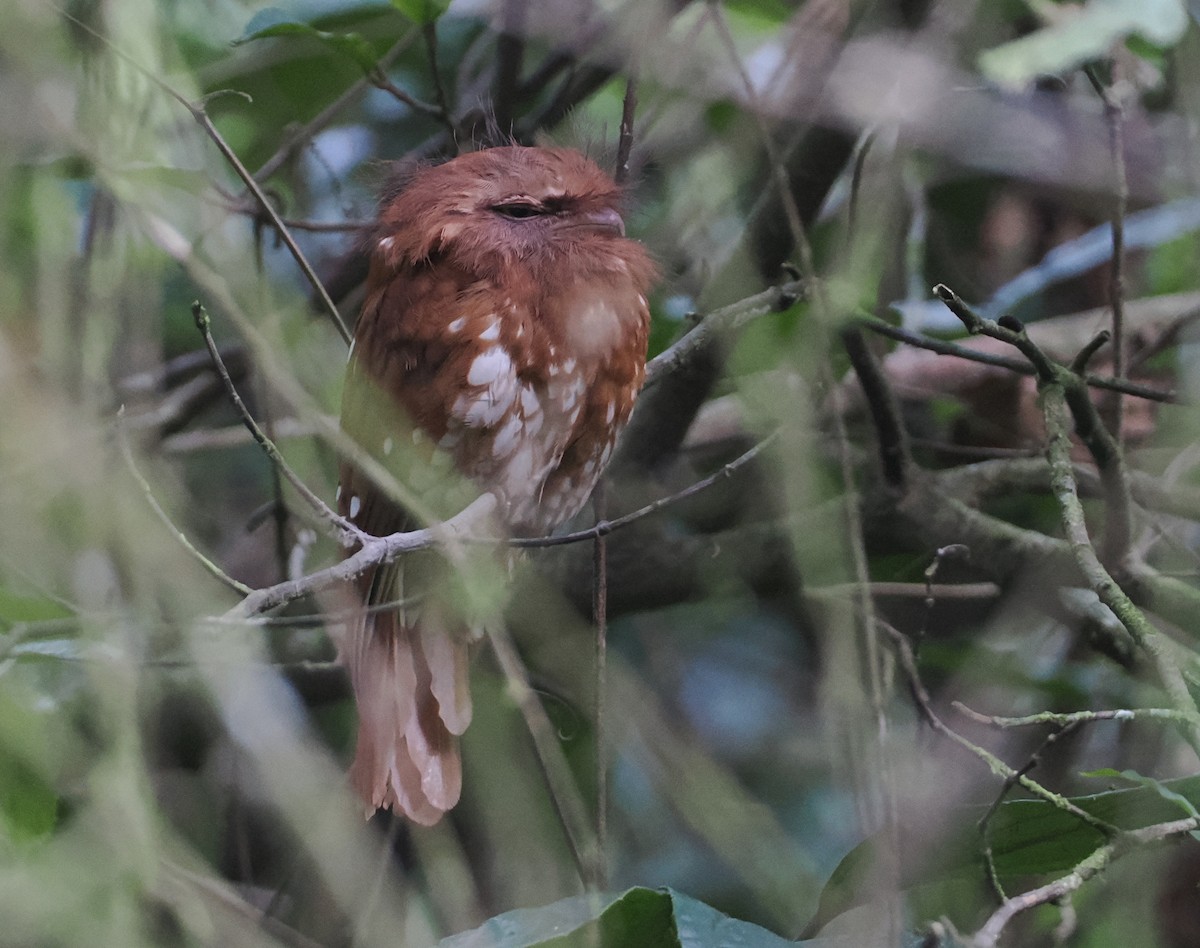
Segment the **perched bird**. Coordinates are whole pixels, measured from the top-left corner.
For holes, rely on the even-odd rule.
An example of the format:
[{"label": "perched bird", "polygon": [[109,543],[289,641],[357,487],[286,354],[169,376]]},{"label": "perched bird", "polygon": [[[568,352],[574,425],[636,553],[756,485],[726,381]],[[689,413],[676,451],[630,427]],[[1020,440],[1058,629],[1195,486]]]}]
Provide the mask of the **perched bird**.
[{"label": "perched bird", "polygon": [[[462,509],[464,496],[451,488],[456,472],[478,492],[493,494],[500,523],[511,535],[542,535],[582,509],[609,458],[643,380],[649,320],[647,297],[656,269],[642,245],[625,237],[618,186],[588,158],[573,150],[513,146],[474,152],[416,172],[396,195],[385,202],[373,240],[367,294],[356,330],[343,398],[342,427],[443,519]],[[342,635],[338,651],[350,674],[359,712],[359,733],[350,779],[369,810],[390,807],[423,825],[433,824],[459,800],[462,778],[457,738],[469,724],[472,709],[467,679],[468,622],[455,606],[448,566],[435,554],[419,554],[361,577],[356,587],[357,615]],[[339,511],[369,534],[382,535],[411,527],[412,518],[351,463],[340,472]]]}]

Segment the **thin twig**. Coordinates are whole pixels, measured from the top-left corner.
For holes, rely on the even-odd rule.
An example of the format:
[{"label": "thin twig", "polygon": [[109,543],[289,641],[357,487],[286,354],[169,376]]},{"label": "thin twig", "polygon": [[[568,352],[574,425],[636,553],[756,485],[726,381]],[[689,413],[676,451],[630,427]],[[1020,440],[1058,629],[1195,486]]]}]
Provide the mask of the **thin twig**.
[{"label": "thin twig", "polygon": [[[607,888],[608,880],[607,854],[608,760],[606,725],[607,657],[607,609],[608,591],[607,546],[604,534],[597,534],[594,541],[593,556],[594,686],[594,730],[596,782],[596,841],[598,853],[598,881],[600,889]],[[592,497],[596,525],[605,521],[607,509],[605,483],[602,479],[597,485]]]},{"label": "thin twig", "polygon": [[[877,756],[874,768],[878,770],[883,797],[885,829],[888,834],[892,858],[899,859],[899,822],[897,817],[894,775],[886,754],[888,723],[882,662],[874,616],[874,604],[865,588],[870,580],[852,454],[843,414],[835,411],[833,423],[839,448],[840,473],[844,487],[842,510],[854,578],[859,587],[855,611],[856,633],[861,642],[867,692],[874,718],[874,739]],[[784,161],[753,82],[739,54],[722,5],[710,1],[704,10],[714,25],[719,38],[740,79],[751,114],[758,127],[760,138],[799,262],[799,275],[811,289],[814,310],[821,327],[833,327],[835,316],[822,281],[818,280],[812,251]],[[907,447],[902,436],[891,438],[881,432],[881,450],[891,455],[885,458],[885,469],[898,485],[903,482]],[[887,900],[892,934],[898,936],[901,926],[896,899]],[[828,374],[829,360],[822,360],[823,367]],[[881,429],[892,422],[885,417]]]},{"label": "thin twig", "polygon": [[1106,844],[1099,847],[1080,862],[1066,875],[1052,882],[1012,898],[1003,903],[968,942],[974,948],[995,948],[1003,931],[1016,915],[1031,909],[1063,898],[1076,891],[1126,853],[1136,848],[1195,831],[1200,827],[1200,818],[1190,817],[1124,832]]},{"label": "thin twig", "polygon": [[286,225],[258,183],[220,133],[203,107],[196,106],[164,84],[164,89],[185,107],[213,142],[262,207],[263,212],[274,227],[307,279],[339,334],[347,345],[351,344],[352,336],[324,285]]},{"label": "thin twig", "polygon": [[621,118],[614,177],[617,184],[623,184],[628,180],[630,169],[630,160],[634,139],[634,122],[637,105],[637,78],[632,74],[627,78]]},{"label": "thin twig", "polygon": [[117,436],[122,454],[127,466],[140,487],[150,507],[173,536],[210,574],[235,591],[246,596],[254,590],[231,577],[215,563],[194,546],[183,531],[177,527],[155,496],[151,486],[138,467],[123,423],[124,407],[118,412],[117,427]]},{"label": "thin twig", "polygon": [[1043,386],[1041,401],[1048,432],[1048,455],[1051,471],[1051,486],[1058,504],[1065,533],[1076,562],[1091,588],[1116,616],[1134,640],[1154,658],[1164,685],[1176,709],[1190,717],[1185,733],[1193,747],[1200,751],[1200,712],[1178,668],[1170,658],[1157,631],[1103,566],[1089,537],[1083,509],[1075,482],[1071,455],[1069,415],[1065,390],[1060,383]]},{"label": "thin twig", "polygon": [[[257,590],[225,618],[231,621],[242,621],[284,604],[350,580],[379,565],[391,562],[399,556],[432,547],[449,531],[458,543],[494,545],[503,541],[473,534],[467,527],[481,516],[479,505],[489,500],[494,504],[490,494],[485,494],[464,511],[439,526],[380,537],[368,537],[360,550],[338,563],[300,578]],[[759,455],[776,436],[772,434],[713,474],[672,495],[662,498],[631,513],[571,534],[533,538],[515,538],[505,542],[516,548],[548,547],[593,540],[697,494],[732,475]]]},{"label": "thin twig", "polygon": [[1107,721],[1125,722],[1141,719],[1164,720],[1186,723],[1191,719],[1188,714],[1169,708],[1116,709],[1059,713],[1047,711],[1025,716],[1015,717],[982,714],[955,700],[952,705],[956,711],[979,723],[1003,729],[1047,725],[1066,725]]},{"label": "thin twig", "polygon": [[[1123,454],[1116,441],[1104,425],[1080,375],[1057,364],[1031,339],[1021,323],[1010,316],[1002,316],[997,322],[980,316],[949,287],[940,284],[934,287],[934,292],[961,321],[971,334],[981,334],[1009,343],[1024,355],[1034,368],[1039,388],[1044,395],[1052,388],[1059,389],[1074,421],[1076,431],[1096,462],[1103,484],[1107,516],[1106,559],[1123,570],[1128,567],[1129,542],[1132,535],[1132,503]],[[1105,335],[1101,334],[1093,339],[1074,360],[1082,368],[1092,353],[1106,341]]]},{"label": "thin twig", "polygon": [[203,306],[197,300],[192,307],[193,317],[229,396],[244,423],[256,441],[272,462],[307,503],[332,527],[336,538],[345,548],[351,548],[362,543],[368,537],[356,525],[342,517],[326,505],[303,481],[287,463],[276,446],[261,429],[243,402],[227,371],[211,332],[209,316]]},{"label": "thin twig", "polygon": [[[257,181],[264,181],[273,175],[289,160],[300,145],[310,140],[330,123],[342,110],[368,87],[373,84],[369,75],[364,75],[309,121],[293,131],[275,153],[253,173]],[[385,52],[376,65],[378,71],[383,72],[404,52],[417,36],[418,28],[413,26]]]},{"label": "thin twig", "polygon": [[[705,10],[715,27],[719,38],[738,75],[751,113],[759,128],[760,136],[793,242],[800,259],[800,271],[802,276],[809,279],[815,278],[816,270],[810,242],[807,237],[783,159],[776,145],[772,131],[760,102],[757,90],[741,58],[722,6],[710,0]],[[821,288],[817,287],[817,294],[821,294]]]},{"label": "thin twig", "polygon": [[503,0],[500,29],[496,47],[494,85],[492,104],[497,129],[503,135],[511,135],[519,95],[520,75],[522,70],[525,48],[525,20],[528,4],[523,0]]},{"label": "thin twig", "polygon": [[433,84],[437,109],[439,118],[446,127],[453,144],[457,147],[457,133],[448,103],[448,99],[439,68],[437,20],[432,19],[423,25],[422,33],[425,43],[430,73]]},{"label": "thin twig", "polygon": [[[370,230],[374,225],[369,221],[323,221],[285,217],[281,217],[282,222],[291,230],[318,233],[363,233]],[[228,195],[223,195],[223,200],[217,204],[228,212],[261,219],[261,208],[256,204],[242,203]]]},{"label": "thin twig", "polygon": [[[911,346],[944,355],[952,355],[977,363],[1006,369],[1024,375],[1035,375],[1033,367],[1023,360],[981,351],[892,325],[874,316],[857,316],[855,322],[872,332]],[[1172,403],[1178,399],[1175,392],[1111,377],[1088,374],[1084,380],[1089,387],[1120,392],[1155,402]]]},{"label": "thin twig", "polygon": [[604,876],[603,863],[596,840],[589,826],[585,807],[552,723],[530,685],[527,672],[508,632],[498,625],[488,629],[488,637],[506,680],[509,694],[521,714],[534,745],[534,750],[581,878],[590,890],[600,891]]},{"label": "thin twig", "polygon": [[1008,900],[995,865],[989,831],[992,820],[1010,791],[1020,777],[1026,775],[1039,765],[1043,754],[1056,742],[1065,735],[1070,733],[1079,725],[1075,722],[1057,726],[1030,755],[1025,764],[1015,772],[1013,776],[1006,779],[1000,791],[993,802],[979,822],[978,828],[983,845],[983,853],[989,882],[999,903],[1003,904]]},{"label": "thin twig", "polygon": [[[1102,101],[1109,132],[1109,140],[1114,182],[1113,207],[1111,219],[1112,249],[1109,285],[1109,300],[1112,311],[1112,332],[1114,351],[1114,376],[1119,379],[1125,377],[1127,361],[1124,310],[1125,242],[1124,238],[1125,220],[1129,194],[1124,148],[1124,110],[1115,89],[1104,84],[1092,66],[1085,73]],[[1123,401],[1118,393],[1115,399],[1113,427],[1118,444],[1123,445]],[[1115,59],[1112,64],[1114,75],[1118,67]]]},{"label": "thin twig", "polygon": [[[214,621],[240,623],[292,601],[354,579],[378,565],[391,562],[403,554],[431,548],[439,544],[446,546],[467,542],[481,522],[490,517],[495,507],[495,497],[485,493],[449,520],[431,527],[382,537],[366,537],[360,549],[334,565],[299,578],[256,590],[235,607]],[[488,542],[480,538],[473,542]]]},{"label": "thin twig", "polygon": [[68,13],[64,13],[74,24],[102,42],[118,57],[134,68],[170,97],[184,107],[204,131],[259,204],[264,214],[276,229],[325,308],[327,313],[347,345],[351,342],[351,335],[320,279],[259,184],[215,126],[203,105],[195,104],[90,25]]},{"label": "thin twig", "polygon": [[929,621],[937,599],[935,592],[935,580],[944,561],[949,558],[967,559],[970,555],[970,548],[963,544],[950,544],[939,548],[935,552],[934,558],[924,572],[924,608],[921,625],[915,638],[913,649],[916,656],[920,645],[927,633]]},{"label": "thin twig", "polygon": [[445,123],[447,119],[444,109],[438,105],[420,100],[390,80],[385,73],[380,70],[375,70],[368,75],[372,85],[388,93],[415,112],[426,116],[435,118]]},{"label": "thin twig", "polygon": [[808,298],[810,284],[802,280],[793,280],[708,313],[689,332],[647,363],[644,389],[651,388],[663,378],[690,365],[696,358],[708,356],[713,340],[731,336],[744,326],[764,315],[785,311],[797,302]]},{"label": "thin twig", "polygon": [[874,353],[857,327],[850,325],[841,330],[840,337],[857,376],[870,413],[877,440],[880,463],[885,483],[892,489],[903,490],[912,461],[907,434],[898,403]]},{"label": "thin twig", "polygon": [[741,455],[712,474],[671,495],[659,499],[620,517],[598,522],[592,527],[566,534],[532,538],[515,538],[507,542],[512,546],[522,548],[535,548],[559,546],[588,540],[607,535],[649,515],[689,498],[730,477],[738,470],[753,461],[777,436],[777,431],[767,436]]},{"label": "thin twig", "polygon": [[1117,828],[1082,809],[1062,795],[1054,793],[1007,764],[990,752],[968,740],[943,722],[933,709],[931,699],[921,680],[912,649],[907,637],[886,622],[877,620],[880,627],[891,639],[908,682],[911,695],[923,719],[935,731],[986,764],[992,773],[1004,780],[1014,779],[1024,789],[1075,817],[1108,837],[1112,837],[1118,832]]}]

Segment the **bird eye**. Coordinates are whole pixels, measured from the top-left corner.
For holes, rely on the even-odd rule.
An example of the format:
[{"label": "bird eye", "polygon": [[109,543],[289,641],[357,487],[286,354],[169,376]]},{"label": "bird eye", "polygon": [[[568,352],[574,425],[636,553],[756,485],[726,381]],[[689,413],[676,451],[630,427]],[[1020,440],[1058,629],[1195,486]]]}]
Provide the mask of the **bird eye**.
[{"label": "bird eye", "polygon": [[505,217],[520,220],[542,215],[546,211],[539,205],[525,201],[513,201],[493,206],[493,210]]}]

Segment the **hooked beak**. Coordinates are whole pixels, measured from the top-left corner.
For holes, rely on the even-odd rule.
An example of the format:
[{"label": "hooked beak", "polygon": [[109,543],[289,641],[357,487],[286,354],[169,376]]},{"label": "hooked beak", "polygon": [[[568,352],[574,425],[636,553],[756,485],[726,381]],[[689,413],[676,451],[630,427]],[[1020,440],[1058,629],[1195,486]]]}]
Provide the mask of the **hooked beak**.
[{"label": "hooked beak", "polygon": [[589,232],[621,237],[625,237],[625,228],[623,220],[619,213],[610,207],[597,210],[589,211],[576,216],[569,226]]}]

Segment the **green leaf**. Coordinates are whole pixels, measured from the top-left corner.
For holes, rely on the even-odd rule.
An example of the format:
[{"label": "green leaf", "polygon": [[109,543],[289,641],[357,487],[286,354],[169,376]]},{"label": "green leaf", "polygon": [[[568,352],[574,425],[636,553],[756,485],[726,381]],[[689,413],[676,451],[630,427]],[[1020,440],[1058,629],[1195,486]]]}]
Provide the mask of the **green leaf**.
[{"label": "green leaf", "polygon": [[37,698],[21,684],[10,682],[0,694],[0,843],[27,843],[48,835],[57,824],[58,800],[50,781],[50,776],[61,762],[54,759],[68,748],[56,727],[58,721],[49,714],[36,712],[31,705]]},{"label": "green leaf", "polygon": [[1110,768],[1106,768],[1085,773],[1084,776],[1100,778],[1117,778],[1124,779],[1158,793],[1163,799],[1176,804],[1186,817],[1200,818],[1200,812],[1187,796],[1170,788],[1163,782],[1154,778],[1142,775],[1133,770],[1117,771]]},{"label": "green leaf", "polygon": [[309,24],[291,20],[275,21],[275,11],[263,11],[267,16],[254,18],[248,26],[246,35],[236,41],[235,46],[260,39],[293,36],[303,36],[317,40],[337,53],[350,59],[366,73],[376,68],[378,57],[374,48],[361,34],[355,32],[343,33],[323,31]]},{"label": "green leaf", "polygon": [[0,837],[16,843],[28,842],[44,837],[53,831],[57,821],[58,799],[50,787],[19,760],[12,759],[4,748],[0,747],[0,819],[3,825],[0,829]]},{"label": "green leaf", "polygon": [[1063,11],[1060,21],[1026,36],[983,53],[979,59],[980,70],[989,78],[1001,84],[1020,86],[1043,74],[1064,72],[1089,61],[1106,57],[1113,45],[1131,36],[1138,36],[1153,44],[1164,47],[1173,46],[1182,36],[1187,26],[1187,15],[1182,0],[1090,0],[1081,10]]},{"label": "green leaf", "polygon": [[[1066,873],[1107,841],[1105,835],[1073,815],[1044,800],[1022,799],[1003,803],[993,817],[988,830],[995,869],[1003,882],[1022,876]],[[1200,805],[1200,775],[1161,782],[1128,773],[1100,771],[1096,775],[1122,777],[1138,781],[1144,786],[1071,798],[1071,803],[1102,821],[1125,831],[1179,818],[1180,811]],[[901,886],[908,887],[959,876],[973,876],[982,880],[984,870],[977,824],[986,810],[981,807],[964,811],[959,824],[966,828],[959,838],[945,845],[931,846],[918,829],[901,828]],[[873,898],[872,882],[881,842],[879,837],[870,837],[850,851],[837,866],[821,894],[818,910],[806,931],[817,932],[832,918]],[[927,853],[923,861],[903,860],[904,854]]]},{"label": "green leaf", "polygon": [[760,927],[727,916],[701,902],[671,890],[636,887],[621,893],[571,897],[541,908],[516,910],[494,917],[477,929],[442,940],[438,948],[586,948],[597,945],[609,948],[715,948],[722,945],[743,948],[796,948],[797,943],[785,940]]},{"label": "green leaf", "polygon": [[59,603],[46,597],[21,595],[0,585],[0,629],[22,622],[34,622],[68,618],[72,615],[71,611]]},{"label": "green leaf", "polygon": [[392,6],[418,25],[426,25],[435,21],[446,12],[449,5],[449,0],[391,0]]}]

